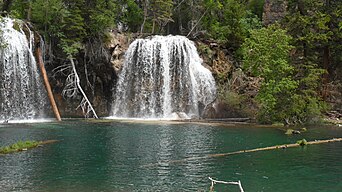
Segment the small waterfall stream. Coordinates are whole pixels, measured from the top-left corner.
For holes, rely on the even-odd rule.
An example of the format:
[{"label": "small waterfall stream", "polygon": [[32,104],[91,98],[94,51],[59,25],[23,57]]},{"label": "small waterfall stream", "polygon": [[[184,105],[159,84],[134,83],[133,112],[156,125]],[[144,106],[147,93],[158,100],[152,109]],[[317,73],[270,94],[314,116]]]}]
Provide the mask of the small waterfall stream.
[{"label": "small waterfall stream", "polygon": [[216,95],[216,88],[214,79],[210,71],[203,66],[194,43],[185,37],[181,36],[154,36],[148,39],[137,39],[130,45],[125,55],[125,61],[117,85],[112,111],[112,117],[133,118],[196,118],[200,116],[200,112],[203,108],[214,100]]},{"label": "small waterfall stream", "polygon": [[44,109],[47,104],[46,92],[32,51],[34,46],[34,33],[27,27],[28,39],[26,36],[20,23],[8,18],[3,18],[0,24],[1,41],[0,54],[0,121],[15,120],[28,120],[32,119],[43,118],[43,114],[45,113]]}]

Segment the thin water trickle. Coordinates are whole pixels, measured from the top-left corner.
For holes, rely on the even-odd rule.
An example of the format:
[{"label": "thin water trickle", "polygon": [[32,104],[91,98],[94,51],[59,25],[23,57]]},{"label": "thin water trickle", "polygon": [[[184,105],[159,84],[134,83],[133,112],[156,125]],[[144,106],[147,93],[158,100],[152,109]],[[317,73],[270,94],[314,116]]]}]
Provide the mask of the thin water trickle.
[{"label": "thin water trickle", "polygon": [[203,66],[194,43],[185,37],[181,36],[154,36],[148,39],[136,39],[130,46],[126,53],[122,72],[119,77],[112,110],[112,116],[124,118],[165,118],[169,119],[181,117],[185,118],[200,117],[200,109],[212,102],[215,98],[216,92],[216,88],[214,79],[210,71]]},{"label": "thin water trickle", "polygon": [[[34,45],[34,34],[27,26],[23,25],[20,21],[16,21],[9,18],[3,18],[0,24],[0,28],[2,39],[0,50],[0,121],[24,120],[42,118],[44,113],[44,109],[47,103],[45,91],[33,53]],[[28,33],[26,37],[23,27]]]}]

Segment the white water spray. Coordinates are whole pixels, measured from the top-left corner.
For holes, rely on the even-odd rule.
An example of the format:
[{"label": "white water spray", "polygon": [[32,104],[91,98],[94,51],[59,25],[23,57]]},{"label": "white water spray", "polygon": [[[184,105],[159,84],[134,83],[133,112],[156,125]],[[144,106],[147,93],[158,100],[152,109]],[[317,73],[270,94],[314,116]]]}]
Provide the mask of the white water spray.
[{"label": "white water spray", "polygon": [[126,53],[123,68],[118,80],[112,111],[112,117],[129,118],[175,118],[200,117],[200,109],[214,101],[216,94],[216,88],[214,79],[210,71],[203,66],[194,43],[185,37],[181,36],[155,36],[149,39],[136,39],[130,46]]},{"label": "white water spray", "polygon": [[25,120],[42,118],[45,111],[45,107],[47,104],[46,94],[40,74],[32,51],[34,47],[34,34],[27,26],[28,38],[26,36],[20,23],[8,18],[3,18],[0,24],[0,29],[2,37],[0,52],[0,121],[17,120]]}]

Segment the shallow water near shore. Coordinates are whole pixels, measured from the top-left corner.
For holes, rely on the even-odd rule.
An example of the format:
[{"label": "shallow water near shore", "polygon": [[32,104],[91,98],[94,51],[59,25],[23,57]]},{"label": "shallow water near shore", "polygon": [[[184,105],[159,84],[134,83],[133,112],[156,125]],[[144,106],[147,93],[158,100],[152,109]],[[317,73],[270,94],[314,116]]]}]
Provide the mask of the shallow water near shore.
[{"label": "shallow water near shore", "polygon": [[[207,124],[202,124],[162,122],[146,123],[111,121],[112,120],[98,121],[70,120],[59,123],[53,122],[22,124],[1,124],[0,129],[0,146],[8,145],[19,140],[45,140],[56,139],[60,142],[23,152],[0,156],[0,191],[209,191],[210,183],[209,177],[226,181],[241,181],[245,191],[273,191],[282,192],[305,191],[342,191],[342,143],[338,142],[294,148],[255,152],[222,157],[198,159],[173,163],[171,161],[194,157],[200,157],[210,154],[224,153],[247,149],[251,149],[295,142],[300,139],[312,140],[342,137],[342,128],[329,126],[308,127],[308,132],[298,135],[286,136],[282,130],[275,128],[256,129],[250,126],[241,125],[232,127],[214,126]],[[238,186],[231,186],[218,184],[214,186],[216,191],[239,191]],[[155,166],[145,166],[151,164]]]}]

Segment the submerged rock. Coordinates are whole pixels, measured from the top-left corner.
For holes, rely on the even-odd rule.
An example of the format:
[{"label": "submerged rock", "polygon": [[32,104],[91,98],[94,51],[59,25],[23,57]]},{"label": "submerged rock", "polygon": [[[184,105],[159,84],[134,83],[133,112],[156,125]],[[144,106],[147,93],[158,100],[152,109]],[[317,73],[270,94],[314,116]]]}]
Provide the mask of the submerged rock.
[{"label": "submerged rock", "polygon": [[301,134],[301,132],[299,130],[287,129],[285,133],[287,135],[297,134]]}]

